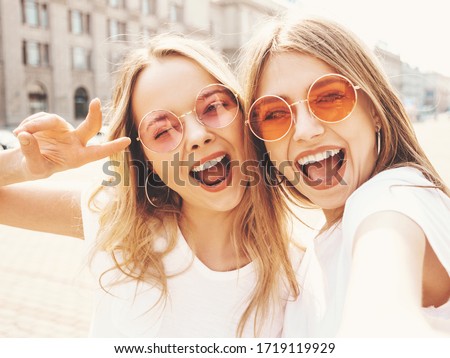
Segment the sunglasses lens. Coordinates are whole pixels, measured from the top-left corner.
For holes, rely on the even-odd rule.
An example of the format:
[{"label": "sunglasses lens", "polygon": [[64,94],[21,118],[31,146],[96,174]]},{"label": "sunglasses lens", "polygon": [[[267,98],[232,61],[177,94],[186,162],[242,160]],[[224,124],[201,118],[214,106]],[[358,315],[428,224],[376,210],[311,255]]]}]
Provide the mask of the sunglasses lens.
[{"label": "sunglasses lens", "polygon": [[335,75],[328,75],[321,78],[314,83],[309,92],[308,101],[312,113],[318,118],[326,122],[338,122],[350,115],[354,108],[356,103],[356,91],[352,84],[346,78]]},{"label": "sunglasses lens", "polygon": [[183,129],[180,121],[173,113],[162,110],[155,111],[152,111],[143,118],[139,126],[139,137],[145,147],[153,151],[161,153],[168,152],[176,148],[182,139],[183,133]]},{"label": "sunglasses lens", "polygon": [[196,112],[199,119],[202,123],[209,127],[216,128],[221,128],[230,124],[236,117],[239,110],[238,102],[235,94],[230,89],[225,86],[217,84],[218,85],[211,85],[204,88],[197,97],[196,104]]},{"label": "sunglasses lens", "polygon": [[287,103],[279,97],[273,96],[264,96],[255,101],[250,110],[249,117],[249,125],[254,134],[261,139],[269,141],[280,139],[289,131],[292,122],[291,111]]}]

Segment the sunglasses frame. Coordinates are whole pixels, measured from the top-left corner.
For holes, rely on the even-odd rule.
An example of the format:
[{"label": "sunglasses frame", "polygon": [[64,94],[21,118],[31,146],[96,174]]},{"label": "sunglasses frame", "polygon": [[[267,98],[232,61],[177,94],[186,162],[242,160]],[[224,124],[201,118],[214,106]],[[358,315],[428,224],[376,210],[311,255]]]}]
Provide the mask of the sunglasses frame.
[{"label": "sunglasses frame", "polygon": [[[346,77],[340,74],[334,73],[330,73],[319,76],[309,87],[307,94],[306,99],[297,100],[291,104],[281,97],[276,95],[265,95],[258,98],[253,102],[249,110],[247,120],[245,121],[245,125],[248,125],[252,133],[259,139],[266,142],[273,142],[278,141],[284,138],[290,131],[293,123],[296,123],[296,118],[292,110],[292,107],[302,103],[306,102],[308,106],[308,110],[313,117],[320,121],[324,123],[331,124],[339,123],[343,121],[349,117],[353,112],[355,108],[357,103],[358,95],[357,90],[361,89],[361,86],[356,86]],[[341,78],[345,80],[352,86],[355,96],[355,101],[352,110],[343,118],[337,121],[331,122],[322,119],[315,115],[311,108],[308,100],[311,90],[317,82],[324,78],[329,76],[336,76]],[[291,118],[289,127],[285,133],[280,137],[276,139],[264,139],[257,135],[250,124],[250,118],[254,105],[260,100],[269,97],[278,99],[282,101],[287,107],[289,109]]]},{"label": "sunglasses frame", "polygon": [[[136,141],[140,142],[145,148],[152,152],[157,153],[166,153],[170,152],[174,150],[178,147],[182,140],[184,135],[184,128],[183,123],[181,119],[193,113],[194,113],[197,121],[203,126],[210,128],[224,128],[228,126],[233,123],[237,116],[239,112],[241,106],[239,100],[239,95],[235,92],[229,87],[225,85],[218,83],[214,83],[205,86],[200,90],[196,96],[193,109],[179,116],[170,110],[158,109],[147,112],[141,119],[137,128],[138,136],[136,137]],[[143,122],[146,117],[151,114],[160,111],[167,112],[175,117],[179,122],[181,127],[182,133],[180,140],[175,147],[168,151],[163,152],[159,152],[152,149],[148,148],[142,140],[140,134],[140,129]],[[237,106],[236,112],[233,118],[230,122],[223,126],[219,127],[214,127],[206,125],[200,118],[197,113],[196,109],[196,105],[200,95],[204,90],[213,86],[219,86],[223,87],[229,91],[235,98]]]}]

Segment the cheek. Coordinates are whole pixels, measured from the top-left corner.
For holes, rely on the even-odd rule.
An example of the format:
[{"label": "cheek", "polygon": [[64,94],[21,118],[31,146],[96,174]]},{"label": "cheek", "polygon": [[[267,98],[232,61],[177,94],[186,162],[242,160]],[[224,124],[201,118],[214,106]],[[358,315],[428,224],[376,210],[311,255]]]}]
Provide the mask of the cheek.
[{"label": "cheek", "polygon": [[166,155],[154,153],[149,153],[146,150],[146,155],[152,166],[153,172],[157,174],[161,179],[165,183],[170,185],[171,180],[174,176],[174,172],[176,165],[174,165],[175,161],[173,156]]},{"label": "cheek", "polygon": [[376,136],[375,129],[370,122],[366,122],[365,125],[361,125],[350,130],[346,134],[344,138],[347,141],[349,149],[349,155],[348,159],[352,162],[354,169],[359,176],[367,177],[367,175],[371,173],[375,165],[377,157],[376,140]]},{"label": "cheek", "polygon": [[[358,156],[366,153],[372,150],[373,148],[376,131],[374,121],[370,115],[364,109],[357,107],[351,117],[340,123],[336,124],[334,130],[336,134],[347,142],[354,155]],[[330,130],[334,128],[329,125]]]}]

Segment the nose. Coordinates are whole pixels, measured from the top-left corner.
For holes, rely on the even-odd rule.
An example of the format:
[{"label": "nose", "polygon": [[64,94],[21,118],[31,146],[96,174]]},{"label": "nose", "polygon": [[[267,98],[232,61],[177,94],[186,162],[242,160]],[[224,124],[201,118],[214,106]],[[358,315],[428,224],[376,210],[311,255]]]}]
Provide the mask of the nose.
[{"label": "nose", "polygon": [[215,137],[209,128],[201,124],[196,118],[194,113],[185,116],[184,127],[186,142],[186,147],[192,150],[196,150],[204,145],[213,141]]},{"label": "nose", "polygon": [[323,134],[325,130],[324,124],[312,115],[309,109],[307,102],[303,102],[298,104],[293,108],[293,112],[295,116],[294,130],[294,134],[293,139],[296,141],[307,141],[312,139]]}]

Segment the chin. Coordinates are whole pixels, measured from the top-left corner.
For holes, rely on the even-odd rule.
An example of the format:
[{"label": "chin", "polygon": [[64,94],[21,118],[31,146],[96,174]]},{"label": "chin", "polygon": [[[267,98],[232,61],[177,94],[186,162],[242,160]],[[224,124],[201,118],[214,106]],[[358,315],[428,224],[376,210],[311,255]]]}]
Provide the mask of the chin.
[{"label": "chin", "polygon": [[315,205],[319,206],[323,210],[332,210],[345,206],[346,201],[353,191],[349,191],[347,186],[337,186],[328,190],[309,192],[307,196],[310,201]]},{"label": "chin", "polygon": [[229,193],[224,199],[225,200],[216,200],[213,204],[217,207],[217,211],[225,212],[226,211],[230,211],[235,209],[240,205],[241,205],[244,195],[245,190],[238,188],[239,189],[235,189],[235,191],[233,194]]}]

